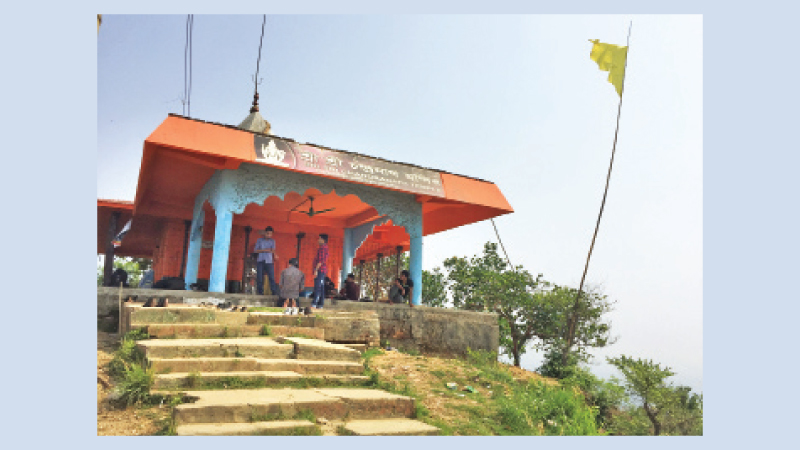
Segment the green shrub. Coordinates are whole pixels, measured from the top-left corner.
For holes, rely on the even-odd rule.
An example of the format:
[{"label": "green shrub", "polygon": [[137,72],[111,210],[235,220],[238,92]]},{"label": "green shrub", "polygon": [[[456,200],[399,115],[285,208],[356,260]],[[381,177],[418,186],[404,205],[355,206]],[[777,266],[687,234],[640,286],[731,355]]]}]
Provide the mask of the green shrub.
[{"label": "green shrub", "polygon": [[498,397],[497,401],[498,409],[496,418],[502,426],[501,434],[516,435],[600,435],[595,419],[596,412],[584,402],[583,397],[570,388],[552,387],[540,382],[536,382],[525,385],[516,385],[510,390],[509,394]]},{"label": "green shrub", "polygon": [[134,341],[148,339],[150,338],[146,328],[140,328],[128,331],[123,337],[121,341]]},{"label": "green shrub", "polygon": [[271,327],[265,324],[261,327],[260,335],[265,336],[271,336],[272,334]]},{"label": "green shrub", "polygon": [[119,378],[124,376],[125,372],[131,364],[136,364],[143,365],[145,357],[143,352],[138,348],[136,346],[136,341],[132,339],[123,339],[112,360],[107,365],[108,372],[112,377]]},{"label": "green shrub", "polygon": [[136,363],[131,363],[125,368],[123,377],[119,382],[116,388],[116,400],[120,403],[128,406],[136,404],[146,403],[149,397],[149,392],[154,380],[154,374],[152,370]]},{"label": "green shrub", "polygon": [[623,387],[613,379],[610,381],[605,381],[600,379],[587,370],[579,367],[572,369],[572,374],[568,377],[561,380],[560,383],[564,386],[573,386],[578,388],[584,393],[587,404],[597,408],[597,415],[596,420],[598,427],[608,428],[612,419],[612,411],[620,410],[628,398]]}]

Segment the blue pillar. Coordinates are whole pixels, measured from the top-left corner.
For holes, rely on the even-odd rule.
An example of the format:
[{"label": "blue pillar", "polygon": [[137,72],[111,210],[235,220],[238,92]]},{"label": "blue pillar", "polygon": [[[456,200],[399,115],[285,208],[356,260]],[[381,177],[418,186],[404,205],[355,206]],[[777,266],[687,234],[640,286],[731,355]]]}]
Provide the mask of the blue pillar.
[{"label": "blue pillar", "polygon": [[199,214],[193,218],[191,229],[187,258],[185,272],[185,289],[188,290],[190,285],[196,283],[197,279],[200,256],[202,245],[202,229],[204,221],[204,214],[202,209]]},{"label": "blue pillar", "polygon": [[410,240],[410,275],[415,284],[412,301],[414,305],[421,305],[422,278],[422,261],[423,247],[422,236],[412,236]]},{"label": "blue pillar", "polygon": [[422,205],[418,204],[418,209],[412,218],[411,223],[406,225],[406,230],[409,234],[410,238],[410,253],[409,270],[411,278],[415,284],[412,302],[415,305],[421,305],[422,279],[423,240],[423,230]]},{"label": "blue pillar", "polygon": [[352,261],[355,256],[356,249],[354,244],[353,229],[349,228],[344,228],[344,234],[342,256],[343,257],[342,264],[342,270],[341,274],[340,287],[344,285],[348,273],[352,273]]},{"label": "blue pillar", "polygon": [[211,270],[211,274],[209,284],[209,292],[225,293],[226,279],[229,256],[230,241],[232,226],[233,213],[224,206],[216,210],[216,219],[214,243]]}]

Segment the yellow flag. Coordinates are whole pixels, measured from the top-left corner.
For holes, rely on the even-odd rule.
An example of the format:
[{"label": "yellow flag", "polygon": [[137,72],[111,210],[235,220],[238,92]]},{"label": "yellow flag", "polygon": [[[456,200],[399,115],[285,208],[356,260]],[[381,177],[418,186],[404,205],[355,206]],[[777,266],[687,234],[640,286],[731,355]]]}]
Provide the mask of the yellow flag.
[{"label": "yellow flag", "polygon": [[602,43],[595,39],[589,41],[594,44],[589,57],[598,64],[600,70],[609,72],[608,81],[615,86],[617,92],[621,97],[622,93],[622,87],[625,71],[626,60],[628,47]]}]

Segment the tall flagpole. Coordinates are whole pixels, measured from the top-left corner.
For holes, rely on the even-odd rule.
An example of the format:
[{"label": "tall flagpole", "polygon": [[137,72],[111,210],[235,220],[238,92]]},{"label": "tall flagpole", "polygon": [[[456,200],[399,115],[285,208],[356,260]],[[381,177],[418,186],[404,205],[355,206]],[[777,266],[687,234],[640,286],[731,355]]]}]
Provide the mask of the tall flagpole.
[{"label": "tall flagpole", "polygon": [[617,143],[622,102],[624,91],[624,84],[627,73],[627,63],[630,45],[629,44],[630,36],[632,25],[632,20],[629,25],[629,30],[626,43],[626,47],[625,70],[623,76],[620,92],[620,99],[618,107],[618,113],[616,121],[616,127],[612,149],[612,153],[608,170],[604,193],[597,221],[579,288],[568,324],[567,342],[562,353],[562,366],[566,366],[569,353],[574,342],[575,334],[575,327],[577,320],[578,310],[585,280],[589,265],[590,260],[597,235],[606,200],[614,159]]}]

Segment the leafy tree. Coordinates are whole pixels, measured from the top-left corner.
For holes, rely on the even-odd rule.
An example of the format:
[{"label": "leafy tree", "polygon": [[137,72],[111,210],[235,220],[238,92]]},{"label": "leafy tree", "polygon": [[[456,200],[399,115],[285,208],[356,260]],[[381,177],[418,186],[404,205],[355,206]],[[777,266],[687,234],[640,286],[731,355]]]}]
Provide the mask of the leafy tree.
[{"label": "leafy tree", "polygon": [[[613,309],[613,303],[596,288],[588,288],[581,296],[578,305],[574,338],[570,346],[564,338],[569,318],[572,313],[577,292],[574,288],[556,285],[545,293],[546,298],[542,306],[548,318],[549,332],[556,336],[541,343],[538,347],[546,352],[545,361],[539,369],[541,374],[561,379],[571,376],[580,363],[589,361],[591,356],[587,351],[592,348],[601,348],[613,344],[615,340],[610,333],[610,324],[607,320],[607,313]],[[571,348],[567,352],[566,365],[563,358],[567,345]]]},{"label": "leafy tree", "polygon": [[665,380],[675,374],[669,367],[662,368],[661,365],[650,360],[636,359],[623,355],[615,358],[607,358],[608,362],[616,367],[624,375],[626,391],[632,396],[641,400],[643,409],[653,426],[653,435],[661,435],[662,427],[662,422],[659,416],[670,407],[670,403],[675,399],[675,391]]},{"label": "leafy tree", "polygon": [[677,386],[672,389],[671,401],[668,404],[664,412],[663,427],[665,434],[678,435],[703,435],[703,396],[691,392],[691,388],[684,386]]},{"label": "leafy tree", "polygon": [[422,296],[421,301],[423,305],[434,307],[444,307],[447,299],[446,294],[446,286],[445,277],[438,267],[431,271],[423,270],[422,275]]},{"label": "leafy tree", "polygon": [[551,339],[556,335],[546,323],[547,317],[542,314],[542,289],[546,284],[540,276],[534,277],[520,266],[512,269],[497,253],[497,244],[487,243],[484,247],[484,254],[470,259],[457,257],[452,257],[445,260],[444,265],[448,272],[447,276],[448,286],[455,307],[478,311],[489,310],[497,313],[499,317],[500,335],[500,342],[502,353],[512,357],[515,366],[519,367],[521,355],[525,353],[528,343],[535,337],[542,339]]}]

